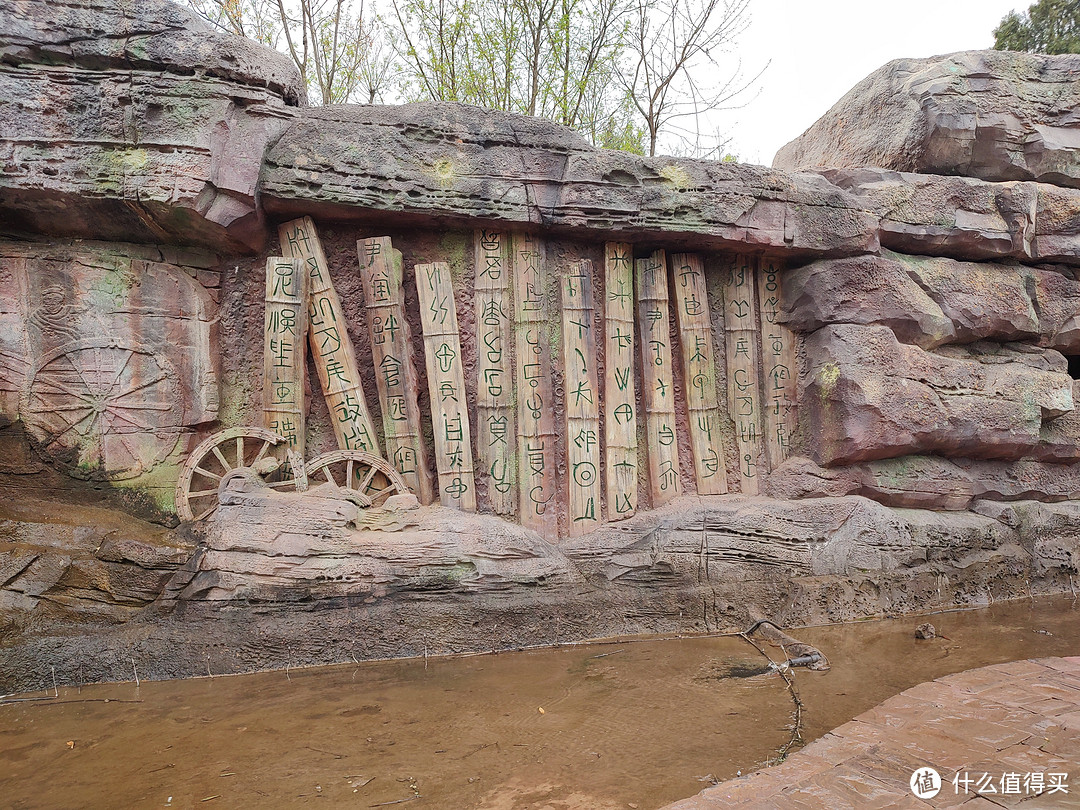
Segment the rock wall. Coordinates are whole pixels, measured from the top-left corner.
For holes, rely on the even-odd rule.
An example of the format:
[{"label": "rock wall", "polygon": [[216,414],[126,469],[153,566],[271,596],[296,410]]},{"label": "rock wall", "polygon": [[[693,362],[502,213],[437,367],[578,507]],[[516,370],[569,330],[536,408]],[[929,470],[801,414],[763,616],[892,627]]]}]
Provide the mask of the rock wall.
[{"label": "rock wall", "polygon": [[[306,108],[300,79],[285,57],[217,33],[168,2],[0,2],[0,488],[0,690],[38,686],[52,666],[61,680],[127,678],[132,657],[147,677],[172,677],[374,657],[508,648],[625,633],[730,629],[764,616],[789,625],[961,606],[1072,589],[1080,552],[1080,447],[1074,376],[1080,376],[1080,197],[1075,182],[1072,58],[973,53],[887,66],[859,86],[768,168],[605,152],[551,122],[448,104]],[[273,335],[266,312],[268,256],[295,255],[337,293],[332,332],[324,305],[311,305],[312,355],[307,361],[297,458],[265,455],[201,479],[183,464],[220,431],[262,424]],[[363,396],[386,469],[406,473],[390,446],[397,396],[414,398],[418,437],[442,506],[397,496],[376,504],[317,474],[304,492],[277,476],[338,449],[340,420],[360,418],[353,396]],[[358,388],[324,399],[320,377],[345,341],[356,355]],[[215,507],[205,520],[179,522],[174,495],[189,492]],[[395,294],[402,324],[374,308]],[[452,307],[457,330],[431,331]],[[318,234],[326,265],[304,253]]]}]

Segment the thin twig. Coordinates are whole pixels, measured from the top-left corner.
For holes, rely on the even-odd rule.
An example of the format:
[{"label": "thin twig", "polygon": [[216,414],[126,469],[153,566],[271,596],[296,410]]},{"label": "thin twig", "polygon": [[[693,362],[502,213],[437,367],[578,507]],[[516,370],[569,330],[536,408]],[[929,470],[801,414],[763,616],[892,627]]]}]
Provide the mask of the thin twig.
[{"label": "thin twig", "polygon": [[792,679],[782,666],[773,661],[763,647],[758,644],[745,633],[739,633],[738,635],[758,650],[769,662],[772,669],[783,678],[795,704],[794,721],[791,738],[777,751],[778,755],[776,759],[777,764],[785,760],[791,748],[798,742],[802,742],[801,730],[802,726],[802,715],[803,705]]},{"label": "thin twig", "polygon": [[371,808],[399,804],[411,801],[422,797],[419,794],[403,799],[391,801],[370,805]]}]

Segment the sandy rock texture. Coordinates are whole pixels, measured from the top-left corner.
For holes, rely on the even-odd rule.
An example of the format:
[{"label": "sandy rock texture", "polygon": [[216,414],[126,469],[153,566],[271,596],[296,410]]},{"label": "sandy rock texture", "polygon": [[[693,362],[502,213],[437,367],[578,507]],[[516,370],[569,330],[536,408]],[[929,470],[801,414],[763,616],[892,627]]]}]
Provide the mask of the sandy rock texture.
[{"label": "sandy rock texture", "polygon": [[244,39],[221,34],[181,7],[167,2],[4,0],[0,5],[0,143],[0,215],[13,230],[120,241],[197,244],[234,250],[262,247],[267,235],[255,199],[264,148],[280,133],[298,106],[306,102],[305,88],[291,60]]},{"label": "sandy rock texture", "polygon": [[778,172],[755,166],[670,158],[649,158],[592,147],[577,133],[548,121],[454,104],[431,102],[389,107],[344,106],[305,110],[267,153],[262,189],[267,212],[281,217],[312,210],[337,219],[438,216],[452,222],[543,227],[559,233],[588,231],[594,238],[663,238],[671,244],[708,248],[774,249],[805,256],[847,255],[877,248],[875,221],[853,198],[818,175]]},{"label": "sandy rock texture", "polygon": [[1051,56],[992,51],[973,51],[920,59],[900,59],[887,63],[854,87],[805,133],[781,149],[774,160],[774,168],[788,169],[870,167],[928,174],[957,175],[995,181],[1034,180],[1074,188],[1080,186],[1080,133],[1076,109],[1080,96],[1080,56]]},{"label": "sandy rock texture", "polygon": [[[1074,123],[1079,58],[977,53],[891,63],[866,80],[769,168],[598,150],[568,129],[537,119],[445,103],[307,108],[301,79],[286,57],[218,33],[164,0],[0,0],[0,359],[0,692],[39,687],[54,667],[61,683],[130,677],[133,658],[145,677],[181,677],[379,657],[499,650],[618,634],[734,630],[765,616],[785,626],[959,607],[1070,589],[1080,561],[1080,429],[1074,376],[1080,376],[1080,128]],[[244,474],[216,491],[221,506],[211,521],[178,526],[171,509],[178,462],[209,434],[262,420],[265,260],[279,252],[277,225],[300,215],[315,219],[371,410],[380,417],[366,299],[357,270],[357,239],[388,235],[403,255],[403,317],[422,353],[416,265],[445,262],[454,280],[466,403],[475,421],[478,397],[477,229],[534,234],[546,247],[546,332],[554,356],[563,351],[562,283],[576,267],[595,289],[594,325],[602,321],[607,241],[631,243],[627,264],[661,250],[699,254],[705,280],[692,302],[671,276],[673,314],[654,340],[668,339],[682,495],[659,510],[649,492],[645,392],[638,388],[639,513],[575,538],[539,535],[492,515],[487,481],[479,484],[480,515],[407,503],[363,510],[331,486],[275,494]],[[726,442],[714,459],[732,495],[696,497],[689,430],[695,415]],[[562,487],[569,474],[565,361],[552,369],[552,455]],[[333,421],[311,366],[306,458],[334,447]],[[433,444],[432,393],[421,365],[420,434]],[[744,469],[760,469],[765,497],[741,496]],[[640,335],[657,309],[640,308],[621,340]],[[708,308],[710,322],[680,331],[679,320]],[[687,372],[709,346],[717,368]],[[699,413],[688,408],[692,386],[701,388]],[[597,373],[610,373],[599,343]],[[682,353],[692,332],[698,357]]]}]

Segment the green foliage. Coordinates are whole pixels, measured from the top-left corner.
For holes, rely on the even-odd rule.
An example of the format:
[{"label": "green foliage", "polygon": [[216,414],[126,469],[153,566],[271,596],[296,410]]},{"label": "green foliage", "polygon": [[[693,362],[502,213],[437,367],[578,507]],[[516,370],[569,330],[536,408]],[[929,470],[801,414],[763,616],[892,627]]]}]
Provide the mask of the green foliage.
[{"label": "green foliage", "polygon": [[1080,0],[1040,0],[1030,6],[1024,15],[1013,11],[1006,15],[994,31],[995,49],[1050,54],[1080,53]]},{"label": "green foliage", "polygon": [[[492,109],[543,117],[578,130],[596,146],[654,155],[661,132],[674,134],[682,143],[681,154],[722,156],[722,139],[707,147],[697,124],[701,111],[722,109],[748,86],[737,74],[724,79],[713,56],[725,50],[746,26],[749,0],[366,0],[389,3],[393,13],[386,20],[365,7],[364,0],[185,0],[193,10],[219,28],[288,52],[307,83],[309,100],[315,104],[433,100],[461,102]],[[692,120],[690,127],[676,125],[677,120]]]},{"label": "green foliage", "polygon": [[393,6],[403,47],[403,93],[406,98],[457,101],[489,108],[545,117],[579,130],[595,143],[642,151],[642,132],[633,122],[633,110],[627,94],[615,81],[619,59],[626,45],[627,22],[618,0],[397,0]]}]

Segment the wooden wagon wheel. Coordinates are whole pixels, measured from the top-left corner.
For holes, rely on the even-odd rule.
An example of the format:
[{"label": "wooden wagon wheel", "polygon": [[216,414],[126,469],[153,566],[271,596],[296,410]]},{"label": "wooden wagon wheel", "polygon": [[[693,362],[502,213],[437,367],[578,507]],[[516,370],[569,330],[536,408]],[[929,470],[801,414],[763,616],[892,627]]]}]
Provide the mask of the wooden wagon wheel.
[{"label": "wooden wagon wheel", "polygon": [[308,480],[314,482],[321,479],[346,491],[364,507],[381,506],[391,495],[411,493],[401,474],[382,458],[365,452],[353,450],[338,450],[321,455],[305,465]]},{"label": "wooden wagon wheel", "polygon": [[306,487],[302,460],[290,450],[287,440],[271,431],[257,427],[236,427],[214,434],[195,448],[182,467],[176,490],[176,509],[181,519],[187,521],[203,520],[218,509],[220,489],[231,479],[239,475],[246,477],[256,476],[268,487],[281,490],[303,491]]}]

